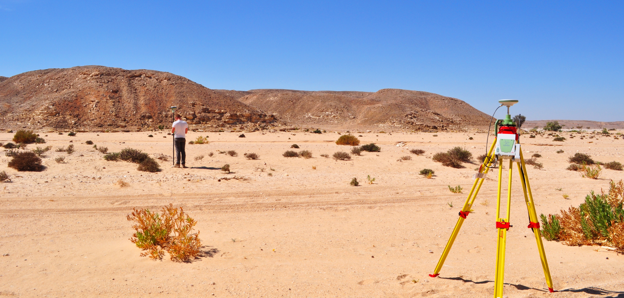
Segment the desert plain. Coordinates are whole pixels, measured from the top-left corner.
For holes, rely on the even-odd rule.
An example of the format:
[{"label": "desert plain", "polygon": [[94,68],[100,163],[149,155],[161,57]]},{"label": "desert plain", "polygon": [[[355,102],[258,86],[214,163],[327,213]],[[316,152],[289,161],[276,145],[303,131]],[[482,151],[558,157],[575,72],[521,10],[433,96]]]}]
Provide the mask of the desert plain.
[{"label": "desert plain", "polygon": [[[245,132],[245,138],[239,138],[240,132],[189,132],[187,140],[206,135],[210,144],[187,145],[187,169],[172,168],[172,138],[165,132],[105,133],[78,133],[74,137],[51,131],[37,131],[47,144],[30,144],[26,149],[53,146],[43,159],[46,169],[41,172],[18,172],[7,166],[10,158],[0,154],[0,171],[6,171],[11,181],[0,185],[0,296],[13,297],[487,297],[493,296],[496,256],[496,205],[497,171],[490,172],[438,278],[430,278],[472,185],[479,165],[475,157],[486,153],[486,132],[392,133],[351,131],[363,144],[376,143],[382,152],[364,152],[348,161],[337,161],[331,158],[336,151],[350,152],[351,147],[335,145],[339,133],[315,134],[301,131],[279,132]],[[543,241],[556,292],[549,294],[531,229],[518,176],[514,170],[512,191],[511,224],[507,239],[504,296],[508,297],[624,297],[624,256],[603,246],[571,247],[555,241]],[[583,178],[581,173],[567,170],[569,157],[578,152],[586,153],[596,160],[623,162],[624,139],[606,136],[570,138],[565,132],[566,142],[555,142],[547,134],[521,138],[525,159],[537,153],[544,168],[527,168],[538,214],[553,214],[581,203],[591,191],[609,190],[609,180],[624,180],[624,172],[604,169],[598,179]],[[170,203],[185,210],[196,221],[203,247],[202,257],[187,263],[172,262],[167,255],[161,262],[138,256],[141,252],[129,239],[134,231],[126,217],[135,207],[157,210]],[[169,155],[169,161],[158,160],[163,171],[155,173],[139,172],[135,163],[104,161],[103,155],[85,142],[89,140],[113,153],[129,147],[154,155]],[[472,152],[474,162],[458,170],[432,161],[433,154],[460,146]],[[312,158],[286,158],[281,155],[288,150],[312,152]],[[72,144],[76,147],[72,155],[54,150]],[[430,180],[418,173],[425,168],[436,171]],[[13,133],[0,133],[0,143],[12,141]],[[256,153],[260,159],[250,161],[243,154]],[[448,187],[462,186],[463,193],[452,193]],[[503,171],[503,193],[506,192],[507,171]],[[220,171],[224,164],[230,164],[231,174]],[[411,154],[410,149],[423,149],[424,155]],[[238,156],[220,153],[234,149]],[[354,177],[361,185],[349,185]],[[62,155],[64,163],[54,162]]]}]

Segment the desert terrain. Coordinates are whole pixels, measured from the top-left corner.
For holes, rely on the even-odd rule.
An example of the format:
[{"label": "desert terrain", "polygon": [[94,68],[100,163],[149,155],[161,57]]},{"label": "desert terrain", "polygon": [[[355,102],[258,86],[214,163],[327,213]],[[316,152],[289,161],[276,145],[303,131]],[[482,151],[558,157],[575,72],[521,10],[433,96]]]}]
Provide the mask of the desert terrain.
[{"label": "desert terrain", "polygon": [[[351,152],[349,146],[337,146],[338,132],[315,134],[301,131],[281,132],[245,132],[245,138],[239,138],[240,132],[189,132],[187,140],[206,135],[210,144],[187,145],[187,169],[171,168],[172,162],[159,160],[161,173],[139,172],[135,163],[105,161],[87,140],[114,153],[126,148],[138,149],[153,155],[171,155],[172,141],[166,132],[80,133],[73,137],[53,131],[37,131],[47,144],[28,144],[28,150],[49,145],[53,147],[42,160],[47,169],[41,172],[18,172],[7,166],[10,158],[0,154],[0,170],[9,174],[11,182],[0,183],[0,297],[425,297],[492,297],[494,285],[496,244],[496,171],[489,174],[438,278],[430,278],[473,182],[478,163],[467,163],[463,169],[448,168],[431,160],[432,155],[461,145],[476,157],[485,153],[486,133],[408,133],[352,132],[363,144],[377,143],[382,152],[364,152],[348,161],[336,161],[330,157],[337,151]],[[543,241],[557,293],[548,293],[533,234],[527,227],[527,213],[518,176],[514,171],[510,229],[508,233],[505,278],[505,297],[624,297],[624,256],[598,246],[571,247],[552,241]],[[527,168],[538,214],[553,214],[583,202],[587,193],[608,189],[610,180],[624,180],[624,172],[604,169],[598,180],[583,178],[579,172],[567,171],[568,158],[577,152],[587,153],[600,162],[623,161],[624,139],[601,136],[591,139],[569,138],[564,142],[553,142],[552,137],[522,135],[524,157],[539,153],[543,169]],[[170,203],[183,209],[198,222],[204,255],[188,263],[171,262],[167,254],[161,262],[138,256],[141,252],[129,239],[134,231],[126,217],[135,207],[156,210]],[[311,159],[282,157],[286,150],[309,150],[314,155]],[[436,172],[430,180],[418,174],[425,167]],[[76,147],[72,155],[54,150],[72,144]],[[12,141],[13,133],[0,133],[1,143]],[[244,153],[257,153],[259,160],[246,160]],[[463,193],[451,193],[448,186],[462,186]],[[426,151],[419,156],[410,153],[411,148]],[[232,167],[229,174],[220,170],[225,163]],[[354,176],[361,184],[356,187],[349,185]],[[234,149],[238,156],[219,153]],[[65,163],[54,162],[61,155]],[[367,175],[376,180],[369,185]],[[296,143],[301,149],[290,149]]]}]

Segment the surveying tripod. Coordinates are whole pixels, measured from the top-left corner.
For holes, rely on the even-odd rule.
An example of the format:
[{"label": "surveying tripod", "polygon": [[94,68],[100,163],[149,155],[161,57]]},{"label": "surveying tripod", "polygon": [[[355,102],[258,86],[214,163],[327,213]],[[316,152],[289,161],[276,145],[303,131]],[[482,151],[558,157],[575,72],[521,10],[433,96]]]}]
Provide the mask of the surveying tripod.
[{"label": "surveying tripod", "polygon": [[[535,209],[527,172],[519,141],[519,136],[516,125],[509,115],[509,107],[515,104],[518,100],[500,100],[500,104],[507,106],[507,114],[505,119],[496,120],[496,137],[475,177],[476,178],[465,203],[459,214],[459,218],[436,267],[434,273],[428,276],[437,277],[460,230],[464,221],[471,211],[472,206],[491,166],[498,160],[498,187],[497,196],[496,227],[498,235],[494,297],[499,298],[503,297],[504,270],[505,260],[506,238],[507,232],[510,227],[510,212],[513,162],[517,164],[530,222],[528,228],[532,229],[536,240],[546,281],[550,292],[554,292],[552,281],[540,233],[540,226]],[[503,164],[504,160],[509,160],[506,217],[502,218],[500,213],[501,205],[501,191]]]}]

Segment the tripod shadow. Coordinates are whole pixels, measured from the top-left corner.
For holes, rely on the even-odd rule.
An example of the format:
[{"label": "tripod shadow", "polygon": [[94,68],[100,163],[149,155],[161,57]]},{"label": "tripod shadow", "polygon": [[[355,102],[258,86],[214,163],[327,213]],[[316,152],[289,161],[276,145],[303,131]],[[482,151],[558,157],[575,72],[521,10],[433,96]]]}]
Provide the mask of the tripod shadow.
[{"label": "tripod shadow", "polygon": [[221,170],[221,168],[213,167],[200,166],[198,167],[190,167],[190,169],[194,169],[207,170]]},{"label": "tripod shadow", "polygon": [[[624,298],[624,291],[613,291],[600,288],[596,287],[588,287],[584,288],[579,288],[581,289],[572,288],[556,290],[556,292],[566,293],[564,292],[579,293],[585,293],[591,295],[614,295],[612,296],[606,296],[606,298]],[[460,277],[437,277],[439,278],[449,280],[454,280],[461,281],[465,283],[479,284],[494,283],[492,280],[476,281],[471,280]],[[533,290],[541,292],[548,292],[548,289],[542,289],[529,287],[519,284],[503,283],[506,285],[512,286],[521,291],[526,290]]]}]

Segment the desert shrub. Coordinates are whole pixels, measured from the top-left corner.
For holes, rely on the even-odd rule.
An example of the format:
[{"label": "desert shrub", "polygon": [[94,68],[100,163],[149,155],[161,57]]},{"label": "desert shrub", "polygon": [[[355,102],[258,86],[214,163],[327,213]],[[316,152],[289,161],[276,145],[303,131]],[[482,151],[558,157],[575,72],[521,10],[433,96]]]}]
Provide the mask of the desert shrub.
[{"label": "desert shrub", "polygon": [[41,159],[33,152],[19,152],[13,156],[11,161],[9,162],[8,166],[15,169],[19,171],[43,171],[44,167],[41,163]]},{"label": "desert shrub", "polygon": [[351,151],[352,154],[354,155],[361,156],[361,151],[362,151],[360,147],[353,147]]},{"label": "desert shrub", "polygon": [[195,141],[189,141],[188,144],[190,145],[194,145],[195,143]]},{"label": "desert shrub", "polygon": [[421,175],[425,176],[429,175],[433,175],[434,173],[434,171],[430,169],[423,169],[418,173]]},{"label": "desert shrub", "polygon": [[299,149],[300,147],[296,144],[292,144],[290,148]]},{"label": "desert shrub", "polygon": [[69,136],[73,136],[71,137],[76,136],[76,133],[72,131],[73,132],[69,132],[68,135]]},{"label": "desert shrub", "polygon": [[526,160],[525,159],[525,164],[535,166],[533,167],[537,169],[541,169],[543,168],[543,164],[538,162],[533,158],[530,159]]},{"label": "desert shrub", "polygon": [[487,154],[483,154],[477,157],[477,161],[481,162],[479,163],[484,163],[486,158],[488,157]]},{"label": "desert shrub", "polygon": [[462,187],[459,185],[458,185],[454,187],[450,187],[452,186],[448,185],[449,190],[453,193],[461,193],[462,191]]},{"label": "desert shrub", "polygon": [[359,186],[359,181],[358,183],[357,178],[354,177],[351,181],[350,184],[352,186]]},{"label": "desert shrub", "polygon": [[36,154],[37,156],[42,157],[44,153],[45,153],[50,150],[51,150],[52,147],[50,146],[44,148],[38,147],[37,148],[32,150],[32,152]]},{"label": "desert shrub", "polygon": [[68,154],[73,154],[71,153],[75,152],[74,147],[74,146],[75,145],[71,144],[63,151],[66,152]]},{"label": "desert shrub", "polygon": [[229,156],[234,157],[238,156],[237,152],[233,150],[229,150],[228,152],[227,150],[227,153]]},{"label": "desert shrub", "polygon": [[547,122],[546,126],[544,128],[545,131],[558,131],[563,127],[557,122],[559,121],[555,121],[553,122]]},{"label": "desert shrub", "polygon": [[10,142],[6,144],[5,143],[3,147],[6,149],[13,149],[18,147],[13,143],[10,143]]},{"label": "desert shrub", "polygon": [[344,152],[336,152],[333,154],[333,158],[336,160],[342,160],[346,161],[351,159],[351,157],[348,153]]},{"label": "desert shrub", "polygon": [[363,151],[372,152],[380,152],[381,148],[375,144],[373,143],[369,143],[371,144],[364,145],[359,148]]},{"label": "desert shrub", "polygon": [[312,158],[312,153],[310,151],[306,150],[303,150],[299,152],[299,155],[304,158],[307,159]]},{"label": "desert shrub", "polygon": [[581,166],[580,166],[576,164],[571,164],[567,169],[567,170],[574,171],[579,171],[581,170]]},{"label": "desert shrub", "polygon": [[20,154],[20,151],[16,149],[8,149],[10,150],[5,150],[5,156],[8,157],[12,157],[18,154],[19,152]]},{"label": "desert shrub", "polygon": [[290,150],[285,152],[284,151],[283,156],[288,158],[289,157],[299,157],[299,153]]},{"label": "desert shrub", "polygon": [[153,135],[149,134],[151,135],[148,135],[148,137],[153,138]]},{"label": "desert shrub", "polygon": [[161,170],[157,161],[150,157],[148,157],[148,158],[139,163],[138,169],[139,171],[152,172],[158,172]]},{"label": "desert shrub", "polygon": [[448,153],[451,157],[452,158],[462,162],[469,162],[472,157],[472,153],[460,147],[454,147],[448,151]]},{"label": "desert shrub", "polygon": [[61,157],[57,157],[55,158],[55,162],[56,162],[60,164],[60,163],[64,163],[65,161],[65,157],[63,156],[59,156]]},{"label": "desert shrub", "polygon": [[556,137],[552,140],[554,141],[558,141],[562,142],[566,140],[565,139],[564,137]]},{"label": "desert shrub", "polygon": [[111,152],[104,155],[103,158],[108,161],[118,161],[120,158],[120,153],[115,152]]},{"label": "desert shrub", "polygon": [[102,153],[105,154],[108,152],[108,148],[106,147],[98,147],[97,150]]},{"label": "desert shrub", "polygon": [[194,142],[194,144],[207,144],[209,143],[207,138],[202,136],[198,136]]},{"label": "desert shrub", "polygon": [[245,134],[242,134],[237,137],[241,138],[245,138],[246,137]]},{"label": "desert shrub", "polygon": [[530,135],[529,138],[535,138],[537,136],[534,135]]},{"label": "desert shrub", "polygon": [[417,155],[421,155],[425,153],[425,151],[421,149],[414,149],[410,150],[410,153]]},{"label": "desert shrub", "polygon": [[225,164],[225,165],[221,167],[221,170],[224,172],[230,173],[231,172],[230,167],[230,165],[229,164]]},{"label": "desert shrub", "polygon": [[255,153],[245,153],[245,157],[250,160],[255,160],[259,159],[259,156]]},{"label": "desert shrub", "polygon": [[586,165],[582,165],[581,167],[582,175],[584,178],[596,179],[600,176],[602,168],[598,165],[589,165],[591,166]]},{"label": "desert shrub", "polygon": [[318,129],[315,130],[311,132],[313,133],[320,134],[322,134],[322,131]]},{"label": "desert shrub", "polygon": [[456,159],[452,157],[449,153],[445,152],[439,152],[433,155],[433,161],[439,162],[443,164],[445,166],[456,168],[462,168],[464,167],[459,160]]},{"label": "desert shrub", "polygon": [[336,142],[337,145],[343,145],[356,146],[360,144],[360,142],[358,138],[352,135],[343,135],[339,137],[339,138]]},{"label": "desert shrub", "polygon": [[198,155],[200,156],[196,156],[194,159],[197,161],[203,160],[204,156],[205,155]]},{"label": "desert shrub", "polygon": [[152,259],[162,259],[165,251],[169,253],[172,261],[187,262],[193,258],[197,258],[200,254],[201,242],[198,237],[199,231],[193,234],[193,229],[197,222],[186,214],[184,212],[182,207],[176,208],[171,204],[162,208],[161,214],[151,212],[147,209],[140,209],[134,208],[132,213],[127,216],[127,220],[135,222],[132,228],[136,231],[129,240],[142,250],[141,256],[148,256]]},{"label": "desert shrub", "polygon": [[542,157],[542,155],[538,153],[536,153],[532,155],[532,157],[537,158]]},{"label": "desert shrub", "polygon": [[88,145],[93,145],[94,144],[93,141],[89,140],[88,140],[84,143]]},{"label": "desert shrub", "polygon": [[604,129],[600,132],[603,134],[608,135],[610,134],[606,128],[602,128]]},{"label": "desert shrub", "polygon": [[589,155],[582,153],[575,153],[575,155],[574,156],[569,158],[569,162],[581,165],[583,164],[587,165],[591,165],[595,164],[595,162]]},{"label": "desert shrub", "polygon": [[411,156],[403,156],[399,159],[402,160],[411,160]]},{"label": "desert shrub", "polygon": [[559,220],[556,215],[550,215],[550,218],[548,218],[542,213],[540,216],[542,223],[542,233],[545,239],[549,241],[555,240],[559,240],[559,235],[561,231],[561,225]]},{"label": "desert shrub", "polygon": [[555,152],[558,154],[564,153],[564,150],[559,150]]},{"label": "desert shrub", "polygon": [[320,156],[325,158],[329,158],[329,155],[327,154],[321,154]]},{"label": "desert shrub", "polygon": [[210,157],[211,157],[215,154],[212,152],[211,152],[207,155]]},{"label": "desert shrub", "polygon": [[18,143],[22,143],[27,144],[34,143],[37,137],[37,136],[33,131],[29,130],[18,130],[15,134],[13,138],[13,142]]},{"label": "desert shrub", "polygon": [[10,181],[9,175],[4,171],[0,172],[0,182]]},{"label": "desert shrub", "polygon": [[136,149],[130,148],[125,148],[120,152],[119,157],[121,160],[135,163],[139,163],[139,164],[146,160],[150,158],[148,154]]},{"label": "desert shrub", "polygon": [[35,143],[40,144],[46,143],[45,139],[38,137],[35,139]]},{"label": "desert shrub", "polygon": [[609,169],[614,170],[622,171],[623,169],[622,164],[618,162],[614,161],[612,161],[604,164],[605,168]]}]

